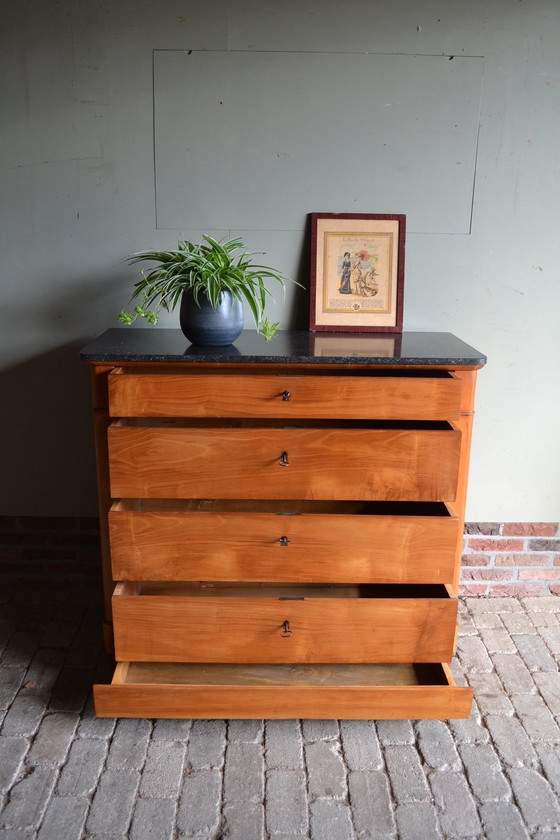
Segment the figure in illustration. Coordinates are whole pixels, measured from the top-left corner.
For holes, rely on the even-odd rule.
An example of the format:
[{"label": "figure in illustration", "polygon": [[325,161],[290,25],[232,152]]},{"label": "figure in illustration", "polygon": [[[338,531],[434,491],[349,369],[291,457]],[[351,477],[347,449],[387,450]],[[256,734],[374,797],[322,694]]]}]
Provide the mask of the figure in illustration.
[{"label": "figure in illustration", "polygon": [[352,290],[355,295],[363,296],[362,288],[363,280],[362,263],[369,258],[369,253],[363,249],[355,253],[355,259],[352,265],[351,280]]},{"label": "figure in illustration", "polygon": [[362,290],[361,294],[365,296],[373,296],[377,295],[379,288],[377,277],[377,273],[373,265],[362,280]]},{"label": "figure in illustration", "polygon": [[352,292],[350,280],[352,265],[350,252],[345,252],[343,256],[341,277],[339,291],[340,294],[351,294]]}]

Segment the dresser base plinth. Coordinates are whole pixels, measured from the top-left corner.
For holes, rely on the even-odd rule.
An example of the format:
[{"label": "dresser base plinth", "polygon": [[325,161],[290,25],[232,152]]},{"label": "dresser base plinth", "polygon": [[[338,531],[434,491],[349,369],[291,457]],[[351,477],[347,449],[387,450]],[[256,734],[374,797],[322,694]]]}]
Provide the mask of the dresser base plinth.
[{"label": "dresser base plinth", "polygon": [[473,693],[470,688],[456,686],[447,664],[294,665],[206,665],[143,663],[119,663],[111,685],[95,685],[94,692],[96,714],[100,717],[220,719],[456,719],[469,717]]}]

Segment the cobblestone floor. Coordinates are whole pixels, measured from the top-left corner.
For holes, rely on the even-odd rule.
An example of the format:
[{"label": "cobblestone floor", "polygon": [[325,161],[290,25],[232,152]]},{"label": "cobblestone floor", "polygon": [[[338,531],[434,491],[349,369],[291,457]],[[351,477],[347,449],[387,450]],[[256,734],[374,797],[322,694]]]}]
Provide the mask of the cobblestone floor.
[{"label": "cobblestone floor", "polygon": [[457,681],[472,684],[477,704],[469,721],[228,721],[100,720],[93,717],[90,688],[93,681],[107,681],[112,669],[101,648],[99,603],[84,591],[4,589],[0,595],[0,840],[175,840],[305,840],[444,840],[478,838],[493,840],[552,840],[560,837],[560,597],[467,599],[461,602],[460,634],[454,670]]}]

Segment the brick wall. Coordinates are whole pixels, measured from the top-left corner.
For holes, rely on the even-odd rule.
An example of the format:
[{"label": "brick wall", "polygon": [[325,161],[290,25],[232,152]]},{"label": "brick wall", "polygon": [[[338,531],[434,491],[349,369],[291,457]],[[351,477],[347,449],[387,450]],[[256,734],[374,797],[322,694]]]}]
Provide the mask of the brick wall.
[{"label": "brick wall", "polygon": [[86,585],[101,580],[99,522],[97,518],[57,517],[34,517],[0,516],[0,577],[4,580],[17,579],[40,585],[46,585],[50,582],[62,587],[65,582],[74,586],[80,582]]},{"label": "brick wall", "polygon": [[531,595],[560,594],[560,532],[558,523],[467,523],[465,527],[464,549],[461,579],[461,594],[480,596]]},{"label": "brick wall", "polygon": [[[560,594],[560,532],[558,523],[466,523],[461,579],[461,594],[472,596],[534,595]],[[48,517],[5,517],[0,517],[0,578],[5,579],[23,579],[40,584],[51,580],[59,585],[81,582],[86,585],[100,578],[100,549],[98,519],[94,518]]]}]

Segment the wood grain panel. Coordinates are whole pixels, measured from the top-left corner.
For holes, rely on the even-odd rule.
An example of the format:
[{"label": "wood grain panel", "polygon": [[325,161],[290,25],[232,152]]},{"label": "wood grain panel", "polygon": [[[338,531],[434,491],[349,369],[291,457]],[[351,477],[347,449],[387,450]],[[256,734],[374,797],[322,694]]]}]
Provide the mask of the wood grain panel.
[{"label": "wood grain panel", "polygon": [[351,587],[347,597],[323,593],[321,586],[311,597],[299,599],[299,593],[287,590],[287,599],[263,595],[231,597],[186,587],[183,594],[171,594],[173,590],[162,590],[162,594],[143,595],[141,585],[119,584],[113,598],[116,659],[120,660],[178,662],[439,662],[452,658],[458,604],[455,600],[441,597],[360,597],[354,594],[355,587]]},{"label": "wood grain panel", "polygon": [[[138,426],[116,423],[108,431],[112,497],[147,498],[193,498],[352,499],[451,501],[455,498],[460,449],[461,433],[455,429],[379,429],[195,428]],[[281,465],[284,452],[289,465]]]},{"label": "wood grain panel", "polygon": [[113,417],[224,417],[314,418],[367,419],[454,419],[459,416],[462,382],[451,374],[444,376],[358,376],[228,375],[194,375],[187,373],[140,373],[120,368],[109,376],[109,392],[110,412]]},{"label": "wood grain panel", "polygon": [[129,509],[114,505],[109,517],[113,571],[115,580],[299,581],[431,583],[445,583],[453,580],[458,529],[457,518],[452,516],[325,514],[282,514],[251,512],[187,512],[163,510],[142,512]]}]

